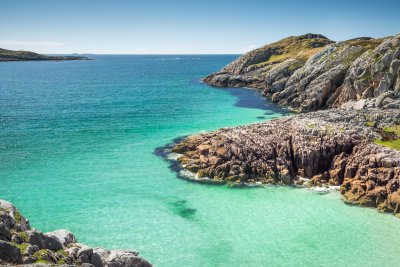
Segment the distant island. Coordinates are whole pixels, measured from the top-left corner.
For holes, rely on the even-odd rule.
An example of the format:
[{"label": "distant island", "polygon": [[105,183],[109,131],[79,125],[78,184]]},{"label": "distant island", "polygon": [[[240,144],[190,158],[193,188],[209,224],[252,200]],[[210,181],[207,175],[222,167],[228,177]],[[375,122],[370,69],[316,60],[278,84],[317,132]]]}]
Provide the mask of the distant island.
[{"label": "distant island", "polygon": [[0,62],[21,61],[54,61],[75,60],[90,60],[92,59],[86,57],[80,56],[49,56],[32,52],[28,51],[16,51],[4,49],[0,48]]}]

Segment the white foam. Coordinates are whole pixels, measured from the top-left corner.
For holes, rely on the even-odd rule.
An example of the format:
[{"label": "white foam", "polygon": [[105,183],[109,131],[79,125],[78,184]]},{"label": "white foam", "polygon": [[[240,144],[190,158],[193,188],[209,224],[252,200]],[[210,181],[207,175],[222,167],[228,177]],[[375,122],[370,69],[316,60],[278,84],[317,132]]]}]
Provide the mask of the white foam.
[{"label": "white foam", "polygon": [[168,160],[172,160],[176,161],[179,157],[183,155],[184,154],[174,153],[169,153],[168,155],[167,153],[167,158]]},{"label": "white foam", "polygon": [[326,187],[316,187],[310,188],[310,190],[319,194],[325,194],[330,192],[339,190],[340,186],[328,186]]}]

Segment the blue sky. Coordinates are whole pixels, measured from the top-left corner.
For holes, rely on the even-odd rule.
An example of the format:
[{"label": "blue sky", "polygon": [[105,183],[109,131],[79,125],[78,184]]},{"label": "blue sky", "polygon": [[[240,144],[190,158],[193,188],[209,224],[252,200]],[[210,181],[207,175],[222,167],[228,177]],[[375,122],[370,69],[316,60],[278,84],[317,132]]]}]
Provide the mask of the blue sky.
[{"label": "blue sky", "polygon": [[244,1],[210,0],[194,1],[164,0],[144,0],[140,1],[116,0],[2,0],[0,6],[0,48],[32,50],[43,53],[74,53],[147,54],[196,54],[243,53],[249,50],[291,35],[298,35],[310,32],[323,34],[336,41],[362,36],[381,37],[400,33],[400,1],[354,1],[350,0],[330,1],[297,1],[293,0],[279,1],[248,0]]}]

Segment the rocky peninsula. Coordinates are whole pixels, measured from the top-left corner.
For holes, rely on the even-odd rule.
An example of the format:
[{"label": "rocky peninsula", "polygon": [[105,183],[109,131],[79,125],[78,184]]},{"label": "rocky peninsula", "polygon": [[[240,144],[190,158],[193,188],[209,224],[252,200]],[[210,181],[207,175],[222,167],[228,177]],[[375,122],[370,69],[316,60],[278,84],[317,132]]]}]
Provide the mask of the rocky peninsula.
[{"label": "rocky peninsula", "polygon": [[94,248],[78,243],[74,235],[70,232],[66,230],[57,230],[53,232],[44,233],[31,227],[28,221],[12,203],[0,199],[0,266],[60,266],[111,267],[148,267],[153,266],[145,260],[138,256],[139,252],[124,250],[109,250],[102,248]]},{"label": "rocky peninsula", "polygon": [[380,211],[400,215],[400,150],[400,98],[400,35],[378,39],[363,37],[336,43],[319,34],[308,34],[300,36],[289,37],[247,53],[217,72],[205,78],[204,82],[216,87],[251,87],[283,106],[291,108],[300,114],[251,125],[223,129],[213,132],[192,136],[178,142],[171,150],[178,159],[182,176],[195,181],[213,183],[230,183],[238,185],[255,184],[293,184],[311,186],[339,186],[346,202],[376,208]]},{"label": "rocky peninsula", "polygon": [[0,48],[0,62],[19,61],[55,61],[76,60],[90,60],[89,58],[80,56],[50,56],[39,54],[33,52],[27,51],[16,51],[4,49]]}]

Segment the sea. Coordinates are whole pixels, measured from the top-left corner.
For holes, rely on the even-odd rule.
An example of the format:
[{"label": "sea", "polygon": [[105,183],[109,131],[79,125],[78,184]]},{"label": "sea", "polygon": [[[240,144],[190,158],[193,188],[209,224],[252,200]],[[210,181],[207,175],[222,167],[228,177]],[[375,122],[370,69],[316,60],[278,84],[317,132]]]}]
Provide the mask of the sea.
[{"label": "sea", "polygon": [[179,137],[207,132],[221,128],[262,122],[288,115],[288,111],[261,97],[254,90],[234,88],[214,88],[202,83],[201,78],[223,67],[239,55],[90,55],[94,60],[86,61],[40,62],[14,62],[0,63],[0,198],[13,202],[30,221],[31,226],[46,232],[58,229],[68,229],[74,233],[80,243],[112,249],[135,249],[146,259],[157,266],[400,266],[400,220],[392,215],[379,213],[374,209],[348,205],[343,202],[339,191],[323,194],[307,189],[284,186],[269,186],[253,188],[233,188],[223,185],[198,184],[178,178],[165,159],[154,152]]}]

